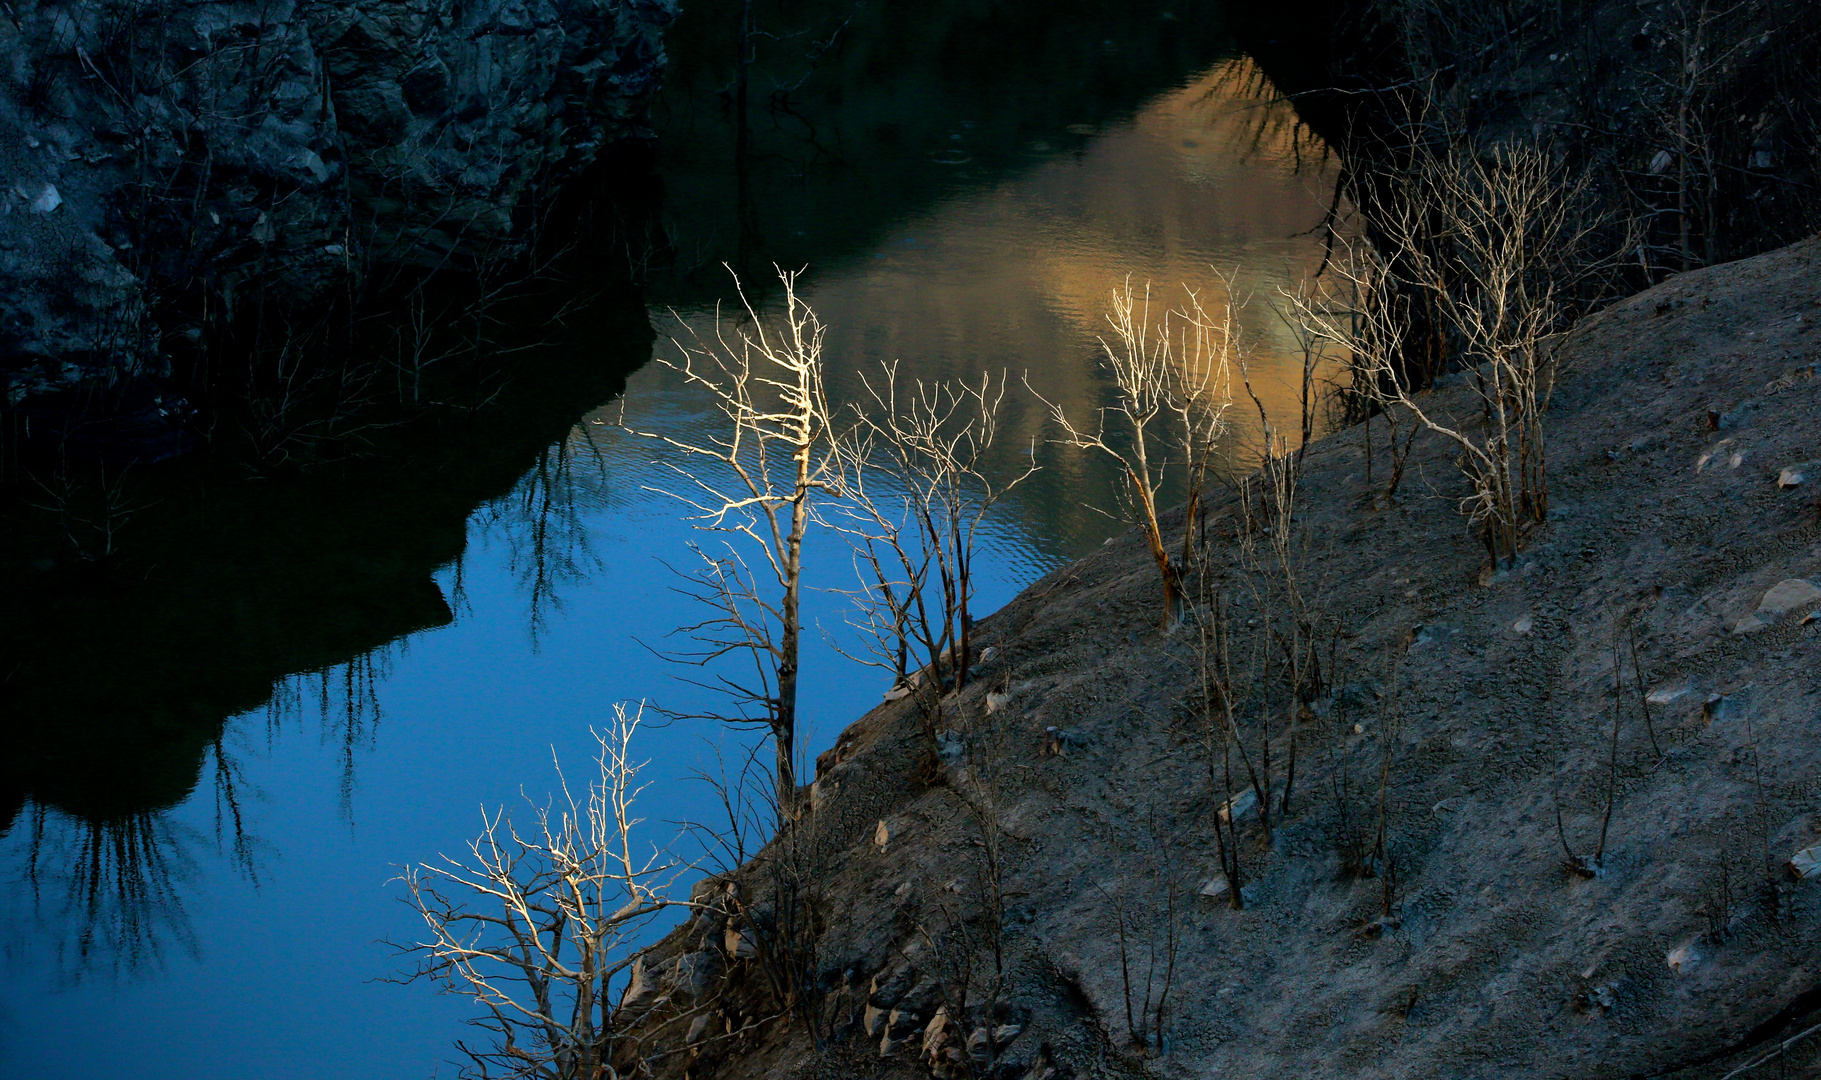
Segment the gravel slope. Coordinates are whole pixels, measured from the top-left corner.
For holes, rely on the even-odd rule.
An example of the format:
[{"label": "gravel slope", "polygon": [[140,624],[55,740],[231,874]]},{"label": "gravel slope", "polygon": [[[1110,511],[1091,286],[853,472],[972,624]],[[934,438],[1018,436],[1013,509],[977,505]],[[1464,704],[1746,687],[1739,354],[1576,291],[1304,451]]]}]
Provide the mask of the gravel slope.
[{"label": "gravel slope", "polygon": [[[694,950],[713,975],[651,1011],[646,1049],[670,1048],[659,1073],[693,1078],[919,1076],[926,1023],[953,985],[958,931],[987,942],[978,805],[1003,832],[1007,990],[999,1017],[1014,1075],[1208,1077],[1720,1076],[1755,1056],[1739,1049],[1812,1025],[1821,973],[1821,883],[1796,881],[1786,860],[1821,839],[1821,620],[1815,598],[1780,613],[1760,607],[1781,582],[1821,582],[1821,464],[1795,486],[1778,485],[1784,468],[1821,459],[1821,239],[1740,262],[1681,275],[1585,320],[1569,341],[1549,426],[1553,511],[1514,570],[1493,577],[1453,506],[1464,486],[1442,441],[1419,437],[1399,499],[1373,499],[1365,484],[1364,429],[1345,430],[1309,448],[1302,494],[1304,591],[1332,637],[1341,690],[1305,715],[1290,812],[1265,850],[1256,815],[1241,817],[1246,910],[1198,893],[1218,873],[1209,774],[1194,709],[1193,632],[1160,633],[1156,573],[1135,533],[1037,583],[981,628],[998,650],[978,681],[949,701],[950,764],[929,766],[908,701],[883,706],[853,725],[824,759],[801,860],[820,874],[821,1050],[766,1003],[755,960],[724,961],[725,923],[703,915],[654,952],[651,964]],[[1163,961],[1172,897],[1178,936],[1161,1053],[1132,1046],[1119,944],[1122,910],[1132,991],[1141,1008],[1147,960]],[[1348,872],[1347,823],[1374,825],[1383,762],[1390,875]],[[1645,688],[1657,699],[1645,728],[1627,642],[1621,656],[1621,722],[1612,754],[1614,629],[1631,619]],[[1571,873],[1556,826],[1578,855],[1595,849],[1610,789],[1612,808],[1600,875]],[[1239,503],[1229,492],[1213,508],[1218,548],[1232,558]],[[740,871],[744,897],[764,910],[770,882],[763,860]],[[1461,414],[1468,398],[1458,378],[1434,402]],[[711,1019],[686,1050],[678,1011]],[[1810,1067],[1818,1047],[1798,1043],[1788,1064]],[[1372,435],[1383,487],[1384,421]],[[1273,748],[1280,776],[1289,741],[1280,730]],[[1770,600],[1810,595],[1787,583]],[[989,690],[1011,698],[988,715]]]}]

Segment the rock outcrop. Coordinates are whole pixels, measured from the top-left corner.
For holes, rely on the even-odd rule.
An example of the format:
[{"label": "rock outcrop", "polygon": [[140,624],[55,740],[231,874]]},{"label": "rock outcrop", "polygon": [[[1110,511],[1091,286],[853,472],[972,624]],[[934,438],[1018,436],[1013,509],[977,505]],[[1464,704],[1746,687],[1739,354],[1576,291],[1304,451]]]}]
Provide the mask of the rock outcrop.
[{"label": "rock outcrop", "polygon": [[182,5],[166,0],[15,0],[0,17],[0,355],[8,408],[27,410],[47,393],[108,391],[114,404],[168,412],[159,390],[171,348],[259,303],[307,305],[388,265],[445,266],[513,254],[553,190],[616,141],[643,136],[645,108],[663,67],[662,32],[675,13],[675,0],[421,0],[369,5],[346,0],[210,0]]}]

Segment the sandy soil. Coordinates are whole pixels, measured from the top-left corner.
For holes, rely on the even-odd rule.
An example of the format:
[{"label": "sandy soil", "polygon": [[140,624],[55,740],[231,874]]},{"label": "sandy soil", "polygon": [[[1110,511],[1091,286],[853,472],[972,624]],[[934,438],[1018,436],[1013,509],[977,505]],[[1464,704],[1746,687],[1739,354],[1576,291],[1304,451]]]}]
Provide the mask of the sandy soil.
[{"label": "sandy soil", "polygon": [[[930,769],[908,701],[883,706],[853,725],[820,764],[817,807],[806,826],[819,876],[820,1050],[788,1019],[769,1019],[756,960],[724,961],[726,925],[705,916],[664,943],[651,962],[695,951],[714,974],[668,999],[711,1016],[692,1047],[661,1059],[663,1075],[701,1077],[920,1077],[927,1022],[956,983],[957,942],[1002,924],[1007,984],[999,1014],[1006,1076],[1483,1077],[1727,1076],[1821,1016],[1821,886],[1791,875],[1787,860],[1821,838],[1821,616],[1821,599],[1760,611],[1778,583],[1821,579],[1821,239],[1741,262],[1681,275],[1586,320],[1571,337],[1548,425],[1552,510],[1513,570],[1494,576],[1454,505],[1465,488],[1444,441],[1419,437],[1399,499],[1373,498],[1366,484],[1363,428],[1344,431],[1309,448],[1299,522],[1305,595],[1331,643],[1340,685],[1300,722],[1292,803],[1266,849],[1256,813],[1240,817],[1245,910],[1199,893],[1219,876],[1213,824],[1217,801],[1200,735],[1193,630],[1160,631],[1158,576],[1135,533],[1037,583],[980,628],[998,651],[978,680],[948,702],[949,764]],[[1002,832],[1004,920],[986,900],[981,824],[962,796],[987,809]],[[1135,1046],[1126,1016],[1142,1007],[1147,970],[1154,1004],[1173,954],[1162,1048]],[[1656,699],[1645,727],[1626,633],[1622,635],[1617,753],[1613,750],[1615,628],[1635,625],[1643,688]],[[1348,837],[1376,827],[1382,764],[1389,859],[1361,859]],[[1812,1074],[1821,1051],[1812,1039],[1748,1075]],[[1228,492],[1212,511],[1221,558],[1235,558],[1239,502]],[[1612,810],[1598,876],[1572,873],[1563,848],[1593,853],[1610,794]],[[1458,376],[1431,403],[1464,415],[1470,392]],[[741,887],[763,907],[767,875],[749,866]],[[1382,419],[1373,433],[1379,487],[1387,465]],[[1277,728],[1273,768],[1281,778],[1289,736]],[[990,958],[974,952],[975,1005]],[[1782,470],[1806,462],[1802,483],[1780,487]],[[680,1047],[682,1024],[647,1045]]]}]

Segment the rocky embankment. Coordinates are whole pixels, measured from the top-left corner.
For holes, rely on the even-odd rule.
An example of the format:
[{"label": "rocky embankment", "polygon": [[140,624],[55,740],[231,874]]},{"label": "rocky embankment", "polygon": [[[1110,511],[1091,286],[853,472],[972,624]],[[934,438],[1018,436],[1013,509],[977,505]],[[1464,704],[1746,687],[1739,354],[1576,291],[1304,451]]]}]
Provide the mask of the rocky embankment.
[{"label": "rocky embankment", "polygon": [[[1328,692],[1272,737],[1272,836],[1243,795],[1234,803],[1245,905],[1229,904],[1213,825],[1229,787],[1206,749],[1193,629],[1159,630],[1157,574],[1136,534],[1041,580],[979,628],[996,651],[976,682],[947,700],[936,765],[909,700],[882,705],[848,729],[818,764],[814,806],[793,841],[696,890],[707,909],[648,955],[627,1002],[659,1076],[721,1078],[957,1076],[996,1045],[998,1075],[1298,1078],[1722,1076],[1821,1020],[1821,881],[1806,878],[1821,822],[1821,239],[1747,260],[1679,275],[1585,320],[1566,343],[1548,430],[1553,508],[1513,569],[1493,575],[1455,506],[1465,487],[1446,443],[1419,436],[1399,495],[1386,500],[1384,419],[1313,443],[1304,464],[1296,539],[1307,606],[1332,633]],[[815,973],[806,1008],[785,1012],[775,995],[781,894],[808,905],[792,950]],[[1224,579],[1238,584],[1247,520],[1232,494],[1213,505],[1211,532]],[[1471,422],[1474,398],[1459,375],[1425,403]],[[1798,1038],[1770,1067],[1812,1068],[1820,1047]],[[1227,615],[1239,643],[1252,616],[1240,589]],[[1291,738],[1298,744],[1293,787],[1285,792]]]},{"label": "rocky embankment", "polygon": [[388,266],[455,267],[514,255],[542,206],[607,145],[646,133],[643,114],[663,64],[661,33],[675,12],[674,0],[552,0],[362,4],[345,0],[86,2],[27,0],[6,5],[0,24],[0,358],[8,408],[27,410],[49,394],[106,396],[108,409],[160,413],[178,406],[160,396],[170,352],[260,305],[307,306]]}]

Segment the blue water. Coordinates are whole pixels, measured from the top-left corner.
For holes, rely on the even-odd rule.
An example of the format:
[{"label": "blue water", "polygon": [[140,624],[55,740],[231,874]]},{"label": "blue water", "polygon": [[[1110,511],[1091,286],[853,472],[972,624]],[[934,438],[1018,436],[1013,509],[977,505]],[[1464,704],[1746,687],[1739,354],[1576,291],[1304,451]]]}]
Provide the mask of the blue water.
[{"label": "blue water", "polygon": [[[648,365],[550,454],[560,481],[551,487],[534,468],[517,490],[471,515],[464,554],[434,576],[456,618],[332,670],[291,676],[268,707],[232,719],[191,797],[138,823],[158,852],[142,904],[87,903],[85,881],[118,882],[108,856],[84,863],[84,824],[29,805],[0,844],[0,937],[8,976],[0,986],[0,1075],[11,1078],[178,1080],[452,1076],[465,1001],[389,980],[407,966],[385,942],[412,942],[418,930],[394,880],[402,866],[456,851],[479,829],[481,810],[545,797],[554,783],[552,756],[581,773],[595,752],[588,726],[608,720],[615,702],[645,700],[684,713],[709,703],[655,652],[680,645],[671,631],[699,616],[662,562],[684,564],[695,532],[672,500],[644,489],[659,479],[652,446],[617,429],[616,418],[679,435],[708,431],[705,403],[662,366]],[[1319,253],[1315,239],[1293,236],[1321,219],[1329,181],[1250,141],[1244,154],[1221,134],[1257,102],[1210,96],[1211,72],[1066,154],[1034,151],[1028,170],[917,212],[864,252],[808,271],[805,291],[830,326],[831,383],[839,396],[857,394],[857,373],[902,357],[910,374],[935,378],[1003,368],[1077,409],[1091,409],[1106,393],[1092,357],[1106,293],[1127,272],[1160,282],[1213,281],[1215,268],[1245,267],[1247,288],[1261,296],[1295,279]],[[1112,477],[1105,467],[1043,441],[1037,409],[1022,397],[1010,404],[1000,468],[1034,452],[1046,469],[1002,509],[984,537],[977,611],[993,611],[1052,566],[1091,549],[1120,526],[1082,505],[1112,506]],[[645,839],[665,844],[684,820],[712,820],[718,802],[691,774],[752,735],[680,721],[643,732]],[[803,740],[810,758],[880,698],[888,678],[848,661],[813,634],[806,643]],[[838,539],[812,540],[806,621],[840,637],[852,569]],[[1270,401],[1282,400],[1286,351],[1263,304],[1245,315],[1260,344],[1254,372]],[[651,313],[662,335],[672,314]]]}]

